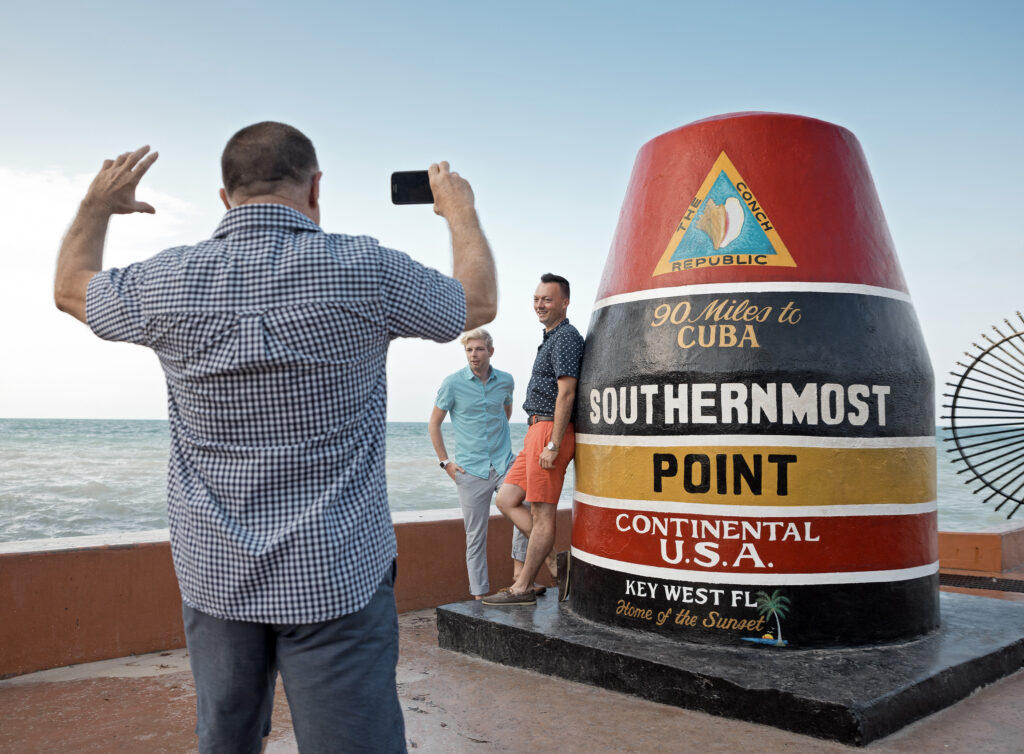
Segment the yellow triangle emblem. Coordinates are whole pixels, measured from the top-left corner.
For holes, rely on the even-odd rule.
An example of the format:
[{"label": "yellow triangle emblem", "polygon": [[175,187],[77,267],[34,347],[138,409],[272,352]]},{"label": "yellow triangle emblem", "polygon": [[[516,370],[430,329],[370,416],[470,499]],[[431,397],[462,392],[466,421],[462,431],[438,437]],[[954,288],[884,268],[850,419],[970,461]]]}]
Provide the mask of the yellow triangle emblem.
[{"label": "yellow triangle emblem", "polygon": [[717,158],[698,191],[686,208],[665,250],[653,272],[654,276],[675,272],[726,266],[773,266],[796,267],[795,263],[765,210],[724,151]]}]

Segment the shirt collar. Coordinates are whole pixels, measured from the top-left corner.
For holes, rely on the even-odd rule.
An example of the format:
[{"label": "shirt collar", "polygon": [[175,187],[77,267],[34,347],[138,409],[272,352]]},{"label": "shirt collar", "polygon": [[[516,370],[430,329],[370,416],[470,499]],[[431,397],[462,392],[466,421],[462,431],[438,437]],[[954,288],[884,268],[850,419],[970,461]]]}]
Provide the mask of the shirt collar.
[{"label": "shirt collar", "polygon": [[570,318],[566,317],[554,328],[550,330],[544,330],[543,335],[543,340],[546,341],[549,337],[553,335],[560,329],[565,325],[569,325],[569,319]]},{"label": "shirt collar", "polygon": [[[465,379],[470,380],[477,378],[468,364],[463,368],[462,373]],[[487,381],[489,381],[495,377],[495,370],[493,366],[490,366],[490,370]]]},{"label": "shirt collar", "polygon": [[276,228],[318,232],[322,232],[320,227],[310,219],[293,208],[284,205],[272,204],[247,204],[230,209],[224,216],[213,234],[213,238],[223,238],[233,233],[259,229]]}]

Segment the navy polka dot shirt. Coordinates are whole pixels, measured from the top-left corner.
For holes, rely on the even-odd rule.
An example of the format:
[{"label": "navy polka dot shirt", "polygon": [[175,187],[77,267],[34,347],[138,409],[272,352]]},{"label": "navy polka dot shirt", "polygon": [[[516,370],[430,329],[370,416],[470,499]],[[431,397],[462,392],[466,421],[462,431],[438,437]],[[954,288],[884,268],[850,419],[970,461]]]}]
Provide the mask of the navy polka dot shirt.
[{"label": "navy polka dot shirt", "polygon": [[578,378],[584,351],[584,339],[567,318],[553,329],[545,332],[535,360],[523,407],[524,411],[529,415],[553,416],[558,392],[557,379],[564,376]]}]

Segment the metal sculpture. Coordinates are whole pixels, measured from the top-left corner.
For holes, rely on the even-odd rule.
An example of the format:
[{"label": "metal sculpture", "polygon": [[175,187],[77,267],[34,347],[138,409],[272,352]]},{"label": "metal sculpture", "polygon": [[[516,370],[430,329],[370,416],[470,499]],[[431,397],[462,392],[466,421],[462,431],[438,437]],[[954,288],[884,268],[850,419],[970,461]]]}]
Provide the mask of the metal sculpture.
[{"label": "metal sculpture", "polygon": [[952,434],[943,441],[955,443],[947,452],[960,454],[952,460],[965,466],[956,473],[972,475],[964,480],[967,485],[977,484],[972,493],[990,492],[981,503],[986,504],[993,499],[1000,500],[994,509],[998,511],[1009,503],[1008,520],[1024,503],[1024,317],[1018,310],[1019,326],[1004,318],[1008,335],[993,325],[998,341],[985,334],[981,336],[988,345],[972,344],[976,352],[964,352],[970,363],[956,362],[963,372],[952,371],[957,383],[946,383],[954,392],[943,394],[952,400],[943,406],[951,411],[941,418],[950,420],[946,430]]}]

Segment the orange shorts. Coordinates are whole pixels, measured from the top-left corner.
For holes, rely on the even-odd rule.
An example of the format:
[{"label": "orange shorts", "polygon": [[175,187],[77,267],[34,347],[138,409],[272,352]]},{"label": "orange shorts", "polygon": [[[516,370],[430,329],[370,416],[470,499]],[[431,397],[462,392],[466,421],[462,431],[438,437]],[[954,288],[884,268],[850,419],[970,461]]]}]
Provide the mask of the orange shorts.
[{"label": "orange shorts", "polygon": [[518,486],[525,490],[525,501],[557,504],[560,496],[568,463],[573,458],[575,446],[575,433],[571,422],[566,429],[552,469],[542,469],[539,462],[540,454],[551,439],[554,423],[550,421],[542,421],[534,424],[528,428],[523,448],[508,471],[504,479],[504,483]]}]

